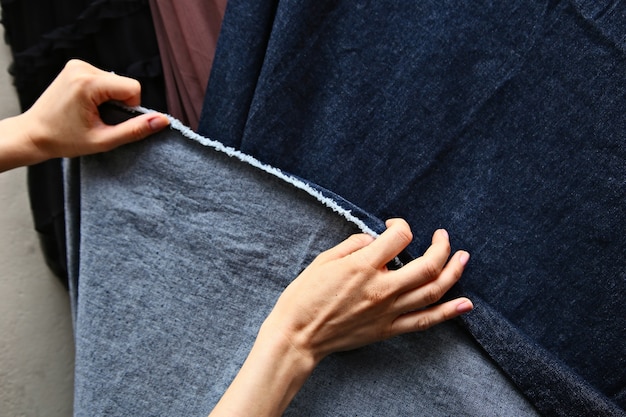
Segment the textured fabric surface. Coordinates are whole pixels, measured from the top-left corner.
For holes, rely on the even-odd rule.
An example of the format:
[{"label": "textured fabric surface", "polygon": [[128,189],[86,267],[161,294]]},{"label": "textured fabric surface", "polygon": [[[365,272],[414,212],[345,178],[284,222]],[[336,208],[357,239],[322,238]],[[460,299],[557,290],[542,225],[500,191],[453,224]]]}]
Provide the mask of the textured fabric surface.
[{"label": "textured fabric surface", "polygon": [[[232,380],[250,348],[261,323],[284,287],[319,253],[360,230],[342,214],[333,211],[309,193],[274,175],[217,149],[194,142],[174,129],[109,153],[87,157],[67,169],[69,220],[72,259],[79,275],[76,314],[76,370],[75,415],[82,416],[181,416],[206,415]],[[294,416],[467,415],[535,415],[532,407],[457,323],[449,322],[426,332],[399,337],[351,352],[333,355],[322,362],[285,414]]]},{"label": "textured fabric surface", "polygon": [[473,335],[546,415],[621,415],[626,404],[626,318],[622,306],[626,291],[626,15],[625,1],[402,2],[382,1],[264,1],[233,0],[228,4],[199,129],[268,163],[312,181],[348,199],[378,217],[405,216],[417,231],[412,254],[425,245],[429,230],[445,226],[473,256],[472,264],[458,288],[482,301],[474,313],[463,320]]}]

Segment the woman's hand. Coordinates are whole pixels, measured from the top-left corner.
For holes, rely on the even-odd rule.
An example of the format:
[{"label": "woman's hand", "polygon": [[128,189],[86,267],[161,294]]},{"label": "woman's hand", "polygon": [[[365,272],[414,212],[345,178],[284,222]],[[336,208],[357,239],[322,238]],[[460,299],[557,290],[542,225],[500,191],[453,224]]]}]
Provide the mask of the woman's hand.
[{"label": "woman's hand", "polygon": [[473,306],[468,299],[462,298],[434,305],[459,279],[469,259],[468,252],[459,251],[449,260],[450,246],[447,232],[441,228],[434,233],[431,245],[423,255],[398,270],[388,270],[386,265],[411,242],[412,236],[409,226],[404,220],[394,219],[387,222],[388,229],[376,240],[365,234],[352,236],[337,246],[319,255],[284,291],[264,325],[265,330],[275,335],[280,334],[296,349],[316,363],[332,352],[352,349],[404,333],[423,330],[471,310]]},{"label": "woman's hand", "polygon": [[253,347],[237,376],[212,412],[210,416],[280,416],[322,358],[334,352],[352,349],[404,333],[422,330],[469,311],[474,307],[470,300],[462,298],[434,305],[460,277],[469,259],[469,254],[464,251],[456,252],[449,260],[450,246],[447,231],[439,230],[434,233],[431,245],[422,257],[414,260],[398,270],[388,270],[386,265],[411,242],[413,236],[405,220],[395,219],[387,222],[388,229],[376,239],[366,235],[355,235],[333,248],[319,255],[282,293],[272,311],[263,323]]},{"label": "woman's hand", "polygon": [[123,144],[139,140],[169,125],[169,120],[165,115],[156,113],[145,114],[113,126],[105,124],[100,118],[98,106],[106,101],[117,101],[130,106],[140,105],[140,85],[138,81],[101,70],[79,60],[72,60],[67,63],[63,70],[29,110],[18,116],[3,120],[0,124],[0,171],[41,162],[51,158],[72,157],[107,151]]}]

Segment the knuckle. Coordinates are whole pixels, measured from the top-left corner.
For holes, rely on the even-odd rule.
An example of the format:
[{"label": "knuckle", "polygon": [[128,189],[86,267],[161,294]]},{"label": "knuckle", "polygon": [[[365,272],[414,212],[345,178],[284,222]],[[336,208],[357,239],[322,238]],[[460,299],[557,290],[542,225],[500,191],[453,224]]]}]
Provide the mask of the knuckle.
[{"label": "knuckle", "polygon": [[348,237],[348,241],[349,240],[353,243],[358,246],[364,246],[370,243],[372,238],[367,235],[361,233],[359,234],[353,234]]},{"label": "knuckle", "polygon": [[441,286],[437,284],[433,283],[425,288],[424,298],[427,304],[432,304],[437,302],[443,295],[443,290]]},{"label": "knuckle", "polygon": [[433,326],[433,321],[430,316],[426,315],[418,315],[415,319],[415,323],[414,328],[419,331],[422,331],[427,329]]},{"label": "knuckle", "polygon": [[422,267],[424,275],[430,280],[432,280],[439,276],[440,272],[440,269],[438,265],[434,262],[427,260],[423,258],[422,257],[423,263]]},{"label": "knuckle", "polygon": [[406,246],[407,245],[413,240],[413,235],[409,226],[406,222],[407,221],[402,220],[399,227],[395,229],[396,238]]},{"label": "knuckle", "polygon": [[128,140],[131,140],[143,138],[145,136],[149,133],[149,129],[147,125],[138,123],[133,125],[129,131]]},{"label": "knuckle", "polygon": [[454,313],[454,312],[447,309],[444,309],[442,313],[440,314],[442,315],[441,319],[442,323],[443,321],[447,321],[457,316]]},{"label": "knuckle", "polygon": [[377,271],[377,266],[373,263],[372,259],[368,258],[362,251],[355,251],[350,258],[354,261],[355,268],[361,273],[365,275],[370,274]]},{"label": "knuckle", "polygon": [[78,69],[82,68],[84,63],[81,61],[77,59],[70,59],[65,65],[65,69],[72,71]]},{"label": "knuckle", "polygon": [[365,296],[370,304],[375,305],[379,305],[385,302],[387,298],[387,290],[381,286],[373,285],[365,292]]}]

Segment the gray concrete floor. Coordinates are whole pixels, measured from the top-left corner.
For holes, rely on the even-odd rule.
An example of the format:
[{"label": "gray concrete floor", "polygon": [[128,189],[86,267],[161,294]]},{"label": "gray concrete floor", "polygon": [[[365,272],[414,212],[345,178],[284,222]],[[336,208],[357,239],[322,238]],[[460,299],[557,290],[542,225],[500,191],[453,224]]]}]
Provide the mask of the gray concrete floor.
[{"label": "gray concrete floor", "polygon": [[[33,416],[66,417],[72,415],[73,379],[73,338],[68,294],[59,281],[46,267],[32,223],[26,187],[26,168],[22,168],[0,174],[0,417],[29,417]],[[14,88],[7,69],[11,61],[10,53],[4,42],[0,41],[0,119],[18,114],[20,110]],[[4,36],[0,26],[0,40]]]}]

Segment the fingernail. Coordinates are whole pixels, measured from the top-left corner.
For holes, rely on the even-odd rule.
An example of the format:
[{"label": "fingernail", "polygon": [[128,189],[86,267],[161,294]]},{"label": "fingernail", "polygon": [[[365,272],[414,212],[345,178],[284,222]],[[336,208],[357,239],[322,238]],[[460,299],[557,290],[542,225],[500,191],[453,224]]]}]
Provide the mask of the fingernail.
[{"label": "fingernail", "polygon": [[464,300],[456,306],[457,313],[458,312],[462,314],[470,311],[473,310],[473,306],[472,302],[468,300]]},{"label": "fingernail", "polygon": [[447,239],[449,239],[449,235],[447,231],[448,230],[443,229],[439,229],[439,231],[442,235],[443,236]]},{"label": "fingernail", "polygon": [[468,262],[470,258],[470,254],[466,252],[462,252],[459,257],[459,261],[463,266],[467,265]]},{"label": "fingernail", "polygon": [[153,131],[161,130],[162,129],[169,125],[170,123],[168,118],[162,115],[158,116],[150,119],[148,122],[151,129]]}]

